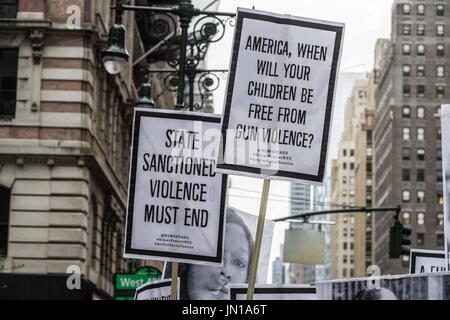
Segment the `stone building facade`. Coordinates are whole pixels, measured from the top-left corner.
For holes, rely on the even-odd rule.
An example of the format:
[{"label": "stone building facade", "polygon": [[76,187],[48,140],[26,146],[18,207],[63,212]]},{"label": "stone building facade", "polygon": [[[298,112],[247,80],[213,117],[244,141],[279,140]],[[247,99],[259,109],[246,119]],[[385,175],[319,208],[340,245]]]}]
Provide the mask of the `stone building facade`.
[{"label": "stone building facade", "polygon": [[[142,265],[142,261],[126,261],[122,258],[126,204],[133,104],[137,99],[137,89],[140,85],[138,72],[144,65],[132,66],[133,59],[144,55],[144,49],[132,12],[124,14],[124,24],[127,28],[127,48],[130,53],[129,67],[115,77],[106,73],[99,54],[105,45],[109,29],[113,21],[112,1],[74,0],[19,0],[15,1],[0,1],[0,51],[1,55],[0,112],[0,196],[9,201],[0,207],[1,248],[0,253],[0,275],[52,275],[65,274],[71,268],[79,268],[82,277],[106,297],[113,294],[113,273],[131,271]],[[166,106],[174,106],[173,94],[165,94],[160,98]],[[161,263],[154,263],[161,269]]]}]

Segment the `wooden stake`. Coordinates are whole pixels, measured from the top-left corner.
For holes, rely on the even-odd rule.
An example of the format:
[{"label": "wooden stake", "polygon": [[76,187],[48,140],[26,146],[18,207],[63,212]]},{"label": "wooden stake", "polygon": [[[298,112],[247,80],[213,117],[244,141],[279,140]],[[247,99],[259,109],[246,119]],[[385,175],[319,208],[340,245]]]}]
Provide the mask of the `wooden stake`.
[{"label": "wooden stake", "polygon": [[247,300],[253,300],[254,291],[258,266],[260,252],[263,233],[265,221],[265,218],[268,200],[270,185],[270,179],[265,179],[263,184],[263,188],[261,197],[259,214],[256,233],[255,242],[252,257],[247,294]]},{"label": "wooden stake", "polygon": [[177,262],[173,262],[172,264],[171,281],[171,300],[177,300],[177,286],[178,280],[177,282],[178,274],[178,264]]}]

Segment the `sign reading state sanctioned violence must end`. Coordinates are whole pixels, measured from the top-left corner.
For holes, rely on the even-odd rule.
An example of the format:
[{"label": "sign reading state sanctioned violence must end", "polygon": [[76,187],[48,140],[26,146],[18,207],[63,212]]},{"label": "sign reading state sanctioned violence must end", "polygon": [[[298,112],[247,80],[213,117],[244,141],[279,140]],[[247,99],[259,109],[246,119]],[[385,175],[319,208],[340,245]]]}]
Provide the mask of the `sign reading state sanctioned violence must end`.
[{"label": "sign reading state sanctioned violence must end", "polygon": [[198,114],[186,112],[141,109],[136,108],[133,131],[133,144],[130,174],[128,207],[126,225],[126,236],[124,257],[128,258],[151,259],[198,264],[208,264],[217,266],[222,264],[225,215],[226,176],[215,172],[220,132],[220,117],[216,115]]},{"label": "sign reading state sanctioned violence must end", "polygon": [[289,179],[300,179],[319,183],[323,181],[331,121],[336,78],[342,44],[344,24],[327,22],[239,8],[238,12],[233,51],[222,126],[222,146],[225,152],[219,159],[218,170],[268,178],[273,177]]}]

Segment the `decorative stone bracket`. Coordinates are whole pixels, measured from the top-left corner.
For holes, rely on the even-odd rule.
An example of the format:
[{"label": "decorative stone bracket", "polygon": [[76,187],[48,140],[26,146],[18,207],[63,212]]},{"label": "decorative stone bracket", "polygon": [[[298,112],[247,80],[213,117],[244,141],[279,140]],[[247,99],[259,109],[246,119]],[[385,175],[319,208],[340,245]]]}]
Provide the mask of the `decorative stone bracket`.
[{"label": "decorative stone bracket", "polygon": [[31,43],[33,62],[35,64],[40,64],[43,53],[44,41],[44,32],[41,30],[32,30],[29,36]]}]

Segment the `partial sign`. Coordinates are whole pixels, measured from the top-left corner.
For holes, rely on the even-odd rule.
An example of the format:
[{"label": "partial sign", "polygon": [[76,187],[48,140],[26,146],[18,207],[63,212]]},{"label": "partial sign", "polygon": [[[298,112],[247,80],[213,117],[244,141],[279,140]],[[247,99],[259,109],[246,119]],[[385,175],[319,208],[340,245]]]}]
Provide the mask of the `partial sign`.
[{"label": "partial sign", "polygon": [[447,270],[445,255],[445,251],[429,250],[411,249],[410,254],[410,274],[417,274],[439,272],[443,272]]},{"label": "partial sign", "polygon": [[225,153],[219,158],[218,171],[268,178],[297,179],[319,183],[323,182],[333,107],[333,102],[344,28],[344,24],[302,18],[239,8],[222,126],[222,143]]},{"label": "partial sign", "polygon": [[135,109],[127,218],[126,227],[125,258],[135,258],[217,265],[222,263],[225,210],[226,176],[216,172],[216,160],[218,149],[220,116],[174,111],[156,111],[145,109]]},{"label": "partial sign", "polygon": [[148,282],[159,280],[162,278],[162,272],[154,267],[145,266],[140,268],[133,273],[116,273],[114,276],[114,296],[116,300],[133,300],[134,298],[136,289],[144,284]]},{"label": "partial sign", "polygon": [[[229,288],[231,284],[238,284],[247,283],[251,262],[251,256],[254,246],[254,241],[256,230],[257,216],[249,214],[231,207],[227,205],[226,210],[226,219],[224,253],[224,263],[222,267],[204,266],[189,264],[179,264],[179,275],[181,283],[180,292],[180,300],[227,300],[229,297]],[[273,221],[266,220],[261,247],[261,252],[258,266],[257,279],[257,283],[266,283],[267,279],[271,245],[274,225]],[[166,264],[163,274],[164,279],[171,277],[171,264]]]},{"label": "partial sign", "polygon": [[450,271],[450,105],[442,105],[441,110],[441,125],[442,135],[441,139],[442,143],[442,156],[444,188],[444,218],[445,222],[444,226],[445,238],[445,247],[447,264]]},{"label": "partial sign", "polygon": [[359,278],[345,279],[315,282],[318,300],[450,300],[450,273],[445,272],[439,273],[416,274]]},{"label": "partial sign", "polygon": [[[254,292],[254,296],[253,300],[317,300],[316,292],[316,288],[308,285],[256,285]],[[231,285],[230,288],[230,300],[246,300],[248,285]]]},{"label": "partial sign", "polygon": [[[171,280],[161,280],[145,284],[136,289],[135,300],[171,300]],[[177,278],[177,300],[179,300],[179,278]]]}]

